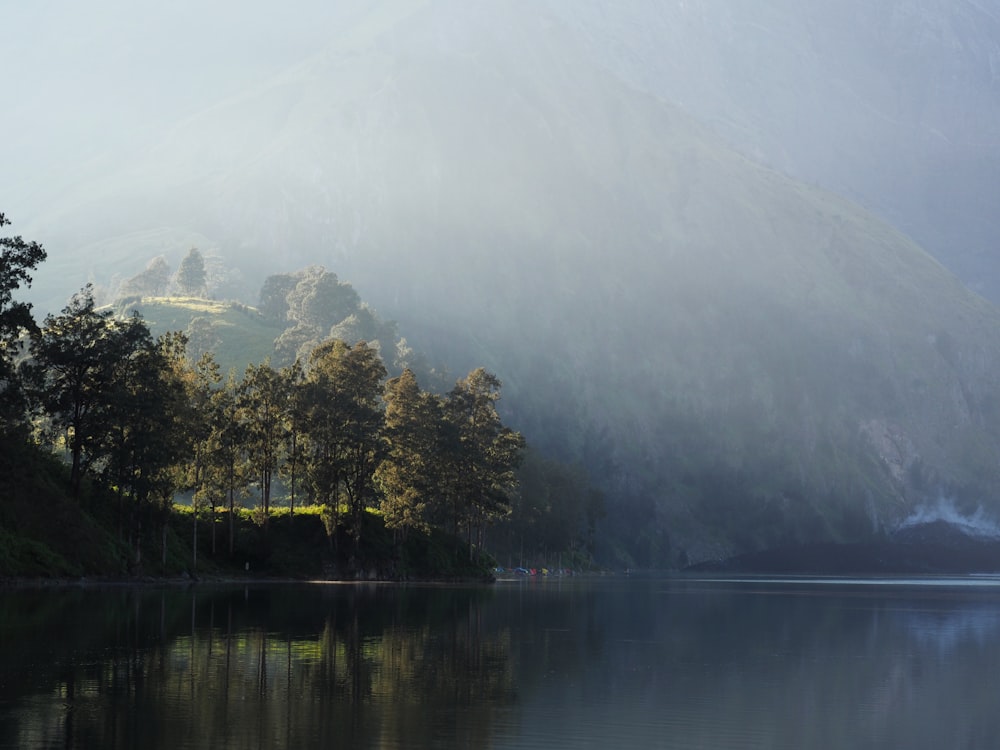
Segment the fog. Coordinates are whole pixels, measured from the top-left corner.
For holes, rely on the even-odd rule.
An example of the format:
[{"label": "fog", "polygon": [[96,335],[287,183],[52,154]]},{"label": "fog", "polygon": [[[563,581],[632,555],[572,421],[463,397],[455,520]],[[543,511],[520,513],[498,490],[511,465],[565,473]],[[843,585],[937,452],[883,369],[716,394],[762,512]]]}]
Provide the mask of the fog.
[{"label": "fog", "polygon": [[851,536],[893,526],[947,490],[963,511],[993,504],[1000,419],[992,373],[1000,362],[1000,314],[971,290],[1000,300],[996,248],[1000,195],[991,186],[1000,163],[1000,4],[982,2],[722,2],[398,2],[297,3],[292,10],[263,2],[149,4],[41,2],[6,8],[0,26],[0,66],[17,72],[6,89],[0,205],[19,232],[45,243],[50,255],[30,292],[39,312],[53,311],[87,280],[107,290],[160,254],[175,264],[193,244],[223,260],[241,282],[224,293],[252,302],[263,276],[321,262],[351,284],[419,348],[457,373],[481,363],[503,378],[505,414],[537,445],[558,458],[586,464],[623,513],[608,521],[645,561],[697,560],[789,541]]},{"label": "fog", "polygon": [[278,11],[271,2],[220,2],[209,5],[184,0],[166,5],[109,0],[87,5],[60,0],[42,0],[36,3],[7,4],[0,27],[0,65],[15,74],[6,76],[4,96],[6,112],[3,142],[0,147],[6,178],[0,186],[0,199],[9,215],[24,221],[42,212],[56,196],[117,169],[152,146],[181,121],[295,63],[327,42],[330,24],[346,12],[325,7],[333,4],[302,1],[294,14]]},{"label": "fog", "polygon": [[944,522],[955,528],[960,530],[968,536],[989,539],[1000,539],[1000,524],[980,507],[971,513],[964,513],[957,508],[954,500],[950,498],[940,498],[936,504],[920,506],[900,524],[899,529],[902,530],[911,527],[938,522]]},{"label": "fog", "polygon": [[[506,5],[511,14],[533,15],[564,26],[592,63],[637,89],[682,105],[751,157],[805,181],[821,184],[873,208],[909,233],[976,290],[1000,300],[993,260],[1000,210],[992,179],[1000,165],[1000,4],[993,2],[829,2],[681,2],[671,3],[550,0],[527,9]],[[7,214],[27,223],[60,195],[99,178],[156,145],[183,120],[243,92],[259,87],[268,77],[326,50],[334,50],[388,18],[400,19],[392,42],[405,46],[408,27],[426,2],[298,2],[291,11],[260,0],[204,4],[182,1],[165,7],[108,0],[84,6],[63,0],[46,0],[4,8],[0,60],[7,71],[5,133],[0,149],[5,173],[0,195]],[[461,27],[477,14],[487,26],[504,24],[503,4],[482,4],[475,15],[441,1],[431,4],[442,17],[455,17],[422,42],[458,56],[475,54],[481,35]]]}]

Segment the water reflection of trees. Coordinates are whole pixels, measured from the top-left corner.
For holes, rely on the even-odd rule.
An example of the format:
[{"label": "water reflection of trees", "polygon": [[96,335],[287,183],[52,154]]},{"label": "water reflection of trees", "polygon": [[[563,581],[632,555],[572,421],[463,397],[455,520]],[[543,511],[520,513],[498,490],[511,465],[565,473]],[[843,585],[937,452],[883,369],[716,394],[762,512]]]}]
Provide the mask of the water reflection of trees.
[{"label": "water reflection of trees", "polygon": [[1000,661],[1000,616],[994,592],[854,590],[792,586],[697,584],[611,581],[599,585],[526,582],[473,591],[378,586],[273,588],[269,590],[69,592],[28,600],[0,599],[0,747],[75,747],[468,746],[557,736],[568,744],[621,746],[724,747],[739,743],[777,748],[987,746],[1000,732],[994,705]]},{"label": "water reflection of trees", "polygon": [[495,717],[511,703],[510,632],[483,619],[483,602],[491,593],[482,590],[328,587],[324,590],[290,587],[266,591],[182,592],[129,592],[127,607],[112,593],[113,608],[122,617],[89,622],[103,631],[55,648],[55,659],[46,659],[39,639],[23,637],[33,655],[22,654],[21,669],[37,672],[34,696],[1,696],[18,705],[10,720],[0,719],[0,746],[129,747],[428,746],[442,731],[470,746],[488,746]]}]

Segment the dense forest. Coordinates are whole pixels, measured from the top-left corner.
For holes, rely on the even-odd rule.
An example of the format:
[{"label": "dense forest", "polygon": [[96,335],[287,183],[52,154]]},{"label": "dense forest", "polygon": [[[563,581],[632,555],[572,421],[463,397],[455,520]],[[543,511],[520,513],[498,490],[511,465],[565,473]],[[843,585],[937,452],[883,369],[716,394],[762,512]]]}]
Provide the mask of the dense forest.
[{"label": "dense forest", "polygon": [[[478,367],[441,392],[423,389],[409,361],[420,361],[390,324],[381,322],[350,286],[320,267],[267,278],[257,308],[240,305],[245,314],[276,322],[283,332],[273,341],[275,356],[224,372],[214,351],[210,322],[193,320],[187,329],[154,333],[134,306],[146,295],[208,296],[205,263],[197,249],[189,252],[175,274],[157,260],[122,286],[118,304],[98,306],[93,287],[87,284],[60,313],[37,324],[28,305],[13,298],[47,254],[40,245],[17,236],[4,238],[0,276],[0,373],[4,451],[8,463],[0,517],[6,552],[0,556],[0,576],[73,571],[119,574],[193,572],[219,565],[286,574],[397,577],[480,570],[498,560],[507,565],[588,564],[602,501],[578,471],[529,452],[522,435],[504,424],[496,408],[502,385],[493,373]],[[86,529],[106,531],[110,552],[82,567],[72,562]],[[388,367],[380,353],[390,344],[395,354]],[[63,540],[59,554],[44,548],[56,537]],[[46,554],[71,560],[45,566]]]}]

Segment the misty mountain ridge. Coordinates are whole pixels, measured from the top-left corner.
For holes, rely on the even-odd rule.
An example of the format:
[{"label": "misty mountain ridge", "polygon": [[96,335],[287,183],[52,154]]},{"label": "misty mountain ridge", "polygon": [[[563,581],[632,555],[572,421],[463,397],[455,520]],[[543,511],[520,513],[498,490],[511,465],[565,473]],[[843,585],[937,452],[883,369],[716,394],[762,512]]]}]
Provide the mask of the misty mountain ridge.
[{"label": "misty mountain ridge", "polygon": [[682,564],[793,542],[852,540],[893,528],[921,503],[945,490],[994,511],[1000,419],[994,376],[1000,357],[1000,314],[902,234],[847,200],[781,175],[735,152],[720,136],[656,95],[626,84],[591,56],[559,13],[526,13],[503,4],[393,3],[340,32],[325,52],[186,121],[142,158],[52,205],[44,221],[65,232],[42,273],[82,279],[71,249],[86,244],[103,254],[90,268],[97,277],[149,258],[130,253],[129,237],[203,238],[249,279],[320,262],[351,283],[417,347],[459,372],[482,363],[503,379],[506,417],[534,443],[560,458],[585,464],[610,494],[607,556],[647,564]]},{"label": "misty mountain ridge", "polygon": [[[140,11],[119,0],[106,0],[82,14],[69,3],[47,18],[31,7],[16,9],[4,47],[28,72],[12,83],[11,140],[5,162],[14,181],[0,195],[8,213],[28,222],[44,206],[47,219],[40,227],[43,241],[53,244],[53,196],[91,190],[103,175],[135,160],[139,143],[159,140],[165,118],[187,115],[212,96],[234,91],[285,60],[312,56],[319,39],[327,38],[327,58],[379,49],[379,54],[436,54],[458,66],[475,59],[482,39],[518,16],[564,27],[586,67],[598,67],[634,89],[679,104],[750,157],[798,179],[824,186],[874,209],[913,237],[980,293],[1000,301],[1000,280],[993,253],[1000,230],[1000,205],[992,183],[1000,165],[1000,5],[994,0],[891,0],[873,5],[863,0],[805,3],[784,0],[659,3],[649,0],[609,3],[604,0],[545,0],[528,9],[409,0],[328,4],[303,0],[292,14],[274,14],[259,1],[199,6],[181,0],[167,9]],[[266,116],[252,111],[228,130],[237,143],[243,129]],[[85,112],[89,96],[102,112],[98,121]],[[195,13],[199,24],[180,33],[186,15]],[[70,152],[77,131],[89,133],[89,139]],[[39,78],[47,60],[62,73]],[[71,115],[53,112],[61,95]],[[109,137],[118,124],[129,127],[126,136]]]},{"label": "misty mountain ridge", "polygon": [[1000,302],[1000,276],[995,249],[1000,230],[1000,199],[993,187],[1000,165],[1000,6],[996,0],[842,0],[805,3],[783,0],[752,3],[691,0],[681,3],[636,2],[611,4],[598,0],[553,0],[552,5],[585,42],[588,56],[632,86],[680,104],[748,156],[796,178],[850,197],[902,228],[977,291]]}]

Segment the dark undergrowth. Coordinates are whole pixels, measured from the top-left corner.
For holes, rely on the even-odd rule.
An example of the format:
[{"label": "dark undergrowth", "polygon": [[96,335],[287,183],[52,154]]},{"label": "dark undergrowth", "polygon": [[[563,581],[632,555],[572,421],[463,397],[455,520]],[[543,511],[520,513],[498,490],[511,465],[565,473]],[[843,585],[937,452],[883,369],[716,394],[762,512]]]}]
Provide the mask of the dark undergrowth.
[{"label": "dark undergrowth", "polygon": [[237,508],[231,541],[228,512],[200,513],[196,528],[190,507],[173,506],[167,510],[149,503],[141,507],[98,486],[86,485],[78,500],[69,496],[67,470],[61,461],[24,443],[4,441],[0,455],[0,581],[101,579],[105,580],[265,578],[399,580],[488,580],[494,563],[487,555],[471,558],[466,544],[436,529],[426,532],[411,531],[404,537],[386,528],[379,514],[366,512],[357,542],[343,524],[333,524],[329,535],[320,508],[278,509],[265,519],[260,512]]}]

